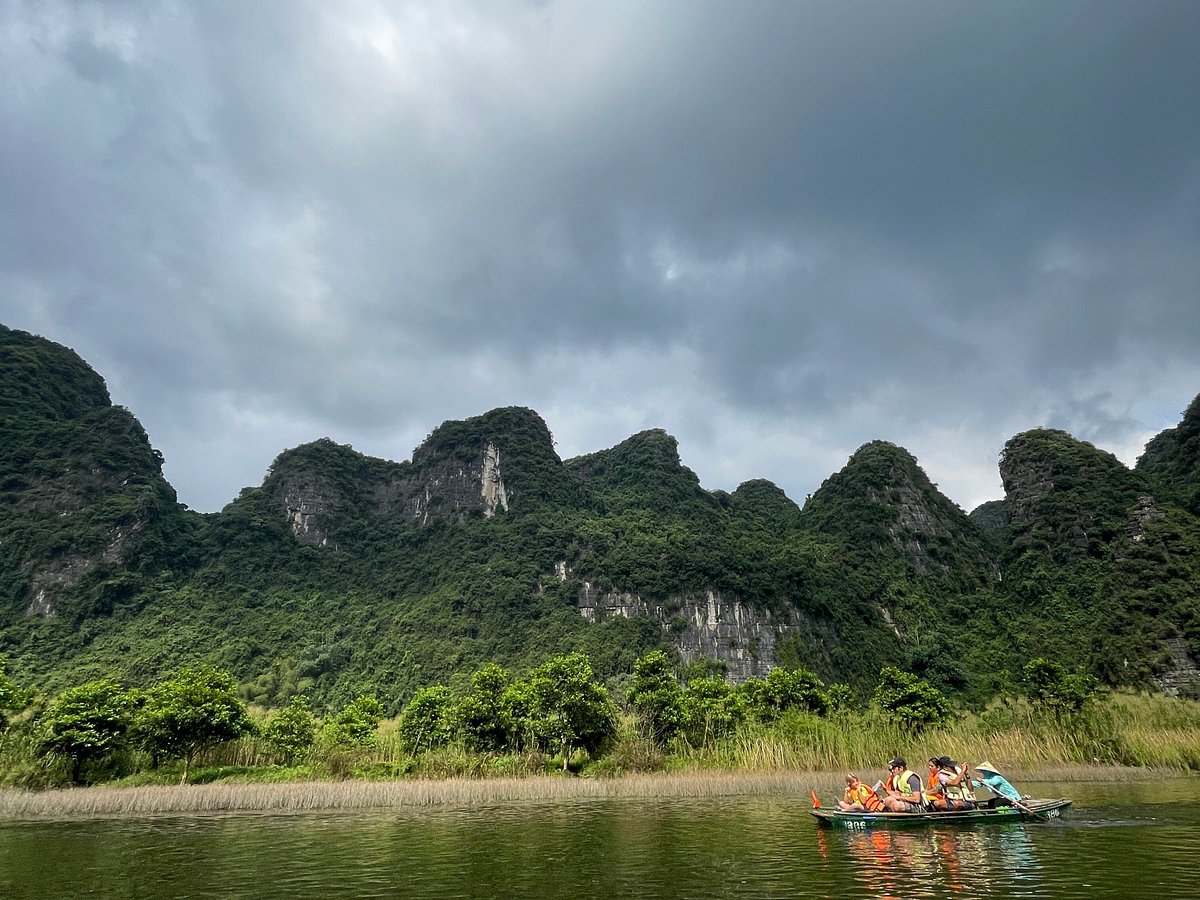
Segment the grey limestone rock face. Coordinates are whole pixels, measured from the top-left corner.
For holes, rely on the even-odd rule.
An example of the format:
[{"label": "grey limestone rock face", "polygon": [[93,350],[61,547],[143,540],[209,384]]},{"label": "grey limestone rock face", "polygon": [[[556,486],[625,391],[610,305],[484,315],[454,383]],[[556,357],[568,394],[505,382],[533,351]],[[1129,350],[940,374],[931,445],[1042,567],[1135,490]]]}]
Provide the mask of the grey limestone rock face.
[{"label": "grey limestone rock face", "polygon": [[1048,464],[1034,465],[1027,464],[1021,468],[1011,465],[1006,458],[1001,463],[1000,472],[1005,488],[1005,507],[1011,524],[1018,528],[1032,524],[1038,518],[1038,509],[1042,499],[1054,490],[1054,484]]},{"label": "grey limestone rock face", "polygon": [[1130,512],[1129,522],[1126,527],[1126,537],[1135,544],[1144,540],[1147,534],[1146,527],[1162,521],[1166,516],[1159,508],[1153,497],[1149,496],[1140,496],[1135,506]]},{"label": "grey limestone rock face", "polygon": [[481,493],[483,501],[483,513],[486,518],[492,517],[498,508],[508,511],[508,501],[500,469],[500,453],[498,448],[490,442],[485,449],[481,477]]},{"label": "grey limestone rock face", "polygon": [[1167,639],[1164,644],[1172,659],[1172,666],[1158,678],[1159,685],[1164,692],[1171,695],[1200,698],[1200,668],[1191,654],[1186,640],[1179,638]]},{"label": "grey limestone rock face", "polygon": [[110,534],[109,542],[101,552],[91,555],[69,554],[54,560],[35,571],[31,581],[31,600],[25,613],[49,619],[56,615],[55,602],[74,587],[87,575],[101,566],[118,566],[125,558],[131,539],[145,527],[143,521],[132,524],[115,527]]},{"label": "grey limestone rock face", "polygon": [[388,483],[379,494],[385,511],[399,510],[401,516],[414,524],[425,525],[437,519],[460,522],[472,515],[480,514],[490,518],[500,511],[508,512],[509,502],[502,475],[500,449],[490,442],[481,455],[469,463],[450,461],[428,464]]},{"label": "grey limestone rock face", "polygon": [[348,504],[356,505],[357,511],[377,515],[398,515],[415,525],[426,525],[435,520],[461,521],[473,515],[492,516],[509,510],[509,495],[503,479],[500,448],[490,442],[476,460],[465,462],[450,460],[428,462],[418,468],[409,464],[397,465],[391,477],[361,486],[361,496],[366,501],[350,499],[334,484],[315,471],[293,472],[273,489],[292,534],[298,541],[322,547],[337,547],[337,539],[334,512]]},{"label": "grey limestone rock face", "polygon": [[922,539],[927,542],[939,532],[939,523],[926,505],[917,487],[909,482],[901,482],[893,489],[894,496],[886,497],[880,492],[873,489],[868,491],[868,496],[876,503],[882,506],[894,503],[897,513],[897,519],[887,527],[888,532],[894,544],[910,557],[918,571],[924,573],[933,568],[948,570],[948,566],[933,563]]},{"label": "grey limestone rock face", "polygon": [[320,526],[323,515],[328,512],[332,490],[330,486],[319,479],[307,480],[290,480],[283,493],[283,503],[291,532],[298,541],[324,547],[329,545],[329,539]]},{"label": "grey limestone rock face", "polygon": [[[596,623],[612,615],[626,618],[647,617],[658,621],[665,637],[678,647],[683,661],[689,663],[705,658],[725,663],[727,678],[734,683],[741,683],[752,677],[765,677],[775,666],[777,642],[796,622],[776,617],[713,590],[673,595],[661,603],[647,601],[638,595],[625,592],[603,592],[594,584],[584,581],[577,596],[577,605],[580,613],[588,622]],[[560,578],[565,575],[565,563],[556,567]]]}]

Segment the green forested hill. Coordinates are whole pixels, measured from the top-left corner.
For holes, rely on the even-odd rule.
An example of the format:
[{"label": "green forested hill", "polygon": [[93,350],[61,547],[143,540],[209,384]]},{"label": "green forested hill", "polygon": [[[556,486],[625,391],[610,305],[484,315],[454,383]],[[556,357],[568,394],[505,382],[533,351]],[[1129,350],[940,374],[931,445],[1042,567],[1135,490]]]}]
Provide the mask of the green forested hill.
[{"label": "green forested hill", "polygon": [[[325,438],[280,453],[258,488],[247,489],[218,514],[200,515],[181,508],[161,473],[161,460],[132,414],[111,404],[102,379],[71,351],[40,338],[0,327],[0,652],[17,678],[51,690],[105,675],[140,684],[191,661],[207,660],[233,671],[251,700],[275,705],[302,691],[325,705],[371,690],[394,711],[418,688],[494,660],[519,671],[555,653],[584,649],[605,678],[628,672],[633,660],[655,646],[676,647],[686,623],[674,610],[716,598],[738,616],[765,617],[782,629],[774,662],[805,665],[827,679],[872,685],[882,665],[900,665],[948,689],[983,696],[1034,655],[1050,654],[1116,682],[1146,683],[1197,652],[1197,519],[1186,507],[1196,490],[1196,446],[1186,424],[1151,443],[1137,472],[1061,432],[1032,431],[1011,440],[1001,463],[1007,494],[1001,509],[969,517],[939,492],[905,449],[878,440],[863,446],[800,509],[769,481],[750,480],[731,493],[706,491],[680,460],[676,440],[661,430],[644,431],[611,448],[562,462],[544,421],[531,409],[506,408],[437,426],[407,462],[382,461]],[[583,593],[635,599],[662,617],[620,614],[586,622],[577,606]]]},{"label": "green forested hill", "polygon": [[1131,471],[1110,454],[1060,431],[1042,429],[1019,434],[1006,444],[1000,463],[1011,539],[1002,563],[1005,571],[1004,611],[1012,627],[1013,641],[1027,653],[1040,651],[1082,662],[1108,682],[1142,683],[1175,663],[1167,648],[1174,638],[1182,640],[1193,656],[1200,655],[1200,524],[1188,511],[1170,502],[1175,493],[1142,471]]},{"label": "green forested hill", "polygon": [[195,561],[195,527],[198,521],[175,502],[174,492],[162,477],[160,455],[152,449],[139,422],[128,410],[112,405],[103,380],[74,353],[52,342],[0,326],[0,579],[0,608],[7,617],[53,613],[60,620],[77,623],[105,613],[116,603],[135,595],[168,564],[182,571]]},{"label": "green forested hill", "polygon": [[1171,496],[1195,514],[1200,514],[1200,395],[1189,406],[1178,426],[1164,430],[1147,444],[1144,452],[1137,462],[1136,470],[1150,477],[1167,489]]},{"label": "green forested hill", "polygon": [[[830,579],[827,589],[855,602],[863,621],[858,627],[880,648],[888,648],[888,661],[920,674],[948,689],[961,690],[969,685],[972,665],[980,673],[993,671],[992,663],[978,656],[995,642],[980,637],[971,624],[980,606],[988,606],[999,575],[987,536],[959,508],[938,491],[906,450],[885,441],[873,441],[860,448],[841,471],[830,477],[806,504],[801,515],[804,531],[833,542],[835,564],[826,566]],[[867,629],[873,624],[877,631],[881,621],[895,641],[885,641]]]}]

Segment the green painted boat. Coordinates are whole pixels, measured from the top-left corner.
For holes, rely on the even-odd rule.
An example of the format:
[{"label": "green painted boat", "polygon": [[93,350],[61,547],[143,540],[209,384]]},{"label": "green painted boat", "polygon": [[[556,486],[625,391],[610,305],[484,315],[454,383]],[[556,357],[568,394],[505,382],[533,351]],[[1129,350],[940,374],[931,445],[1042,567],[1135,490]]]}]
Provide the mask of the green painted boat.
[{"label": "green painted boat", "polygon": [[1024,821],[1043,821],[1059,818],[1071,804],[1070,799],[1023,799],[1020,806],[1006,806],[968,810],[915,812],[911,813],[887,812],[847,811],[821,807],[810,810],[820,826],[859,830],[882,827],[905,827],[935,824],[963,824],[1014,823]]}]

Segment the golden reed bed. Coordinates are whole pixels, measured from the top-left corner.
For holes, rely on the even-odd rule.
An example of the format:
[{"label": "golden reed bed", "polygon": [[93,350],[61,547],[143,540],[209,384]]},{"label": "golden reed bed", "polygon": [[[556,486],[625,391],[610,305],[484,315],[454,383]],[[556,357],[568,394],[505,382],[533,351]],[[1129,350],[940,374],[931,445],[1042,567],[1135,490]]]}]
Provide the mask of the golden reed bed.
[{"label": "golden reed bed", "polygon": [[[473,806],[566,799],[661,798],[748,796],[792,797],[806,803],[811,788],[824,798],[841,792],[843,773],[807,772],[756,774],[707,772],[697,773],[634,775],[608,779],[533,777],[514,779],[302,782],[275,784],[222,784],[112,788],[98,787],[33,792],[9,789],[0,790],[0,819],[71,819],[97,817],[254,812],[280,813],[331,810]],[[1113,767],[1077,767],[1038,772],[1038,778],[1058,781],[1127,780],[1157,776],[1148,770]]]}]

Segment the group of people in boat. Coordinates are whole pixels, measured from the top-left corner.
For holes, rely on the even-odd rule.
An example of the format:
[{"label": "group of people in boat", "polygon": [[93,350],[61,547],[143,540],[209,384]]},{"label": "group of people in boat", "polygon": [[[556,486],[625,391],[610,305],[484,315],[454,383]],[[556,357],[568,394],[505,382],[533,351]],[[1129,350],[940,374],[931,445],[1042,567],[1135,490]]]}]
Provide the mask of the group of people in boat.
[{"label": "group of people in boat", "polygon": [[901,812],[949,811],[975,809],[978,801],[971,789],[972,780],[969,766],[957,763],[948,756],[929,758],[929,772],[927,780],[908,768],[905,758],[899,757],[889,760],[887,777],[873,786],[865,785],[853,772],[847,775],[845,796],[838,803],[839,809],[846,811]]}]

